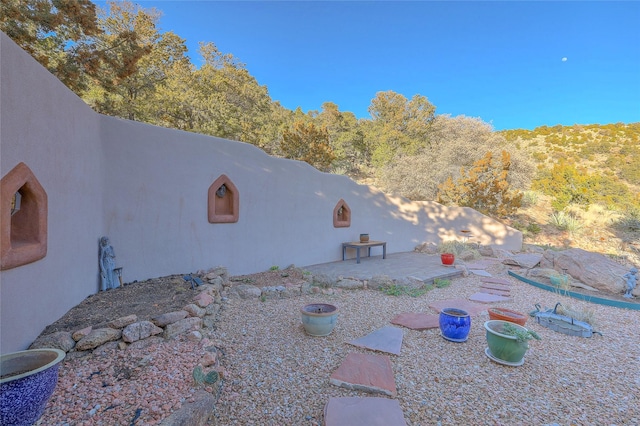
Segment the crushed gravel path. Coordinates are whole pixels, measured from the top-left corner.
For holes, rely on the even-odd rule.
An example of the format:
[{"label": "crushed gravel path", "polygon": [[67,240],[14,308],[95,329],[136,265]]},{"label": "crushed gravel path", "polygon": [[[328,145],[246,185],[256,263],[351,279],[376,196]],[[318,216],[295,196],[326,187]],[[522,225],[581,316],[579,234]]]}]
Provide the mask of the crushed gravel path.
[{"label": "crushed gravel path", "polygon": [[[204,342],[193,342],[183,338],[150,346],[137,352],[129,350],[65,362],[60,371],[60,383],[39,425],[149,425],[156,424],[191,398],[195,390],[191,373],[207,346],[215,345],[223,354],[224,380],[210,425],[323,425],[323,407],[330,397],[351,396],[365,397],[372,394],[340,388],[329,383],[330,376],[350,352],[369,352],[345,343],[388,325],[395,315],[405,312],[436,313],[427,306],[435,301],[469,296],[479,290],[481,277],[471,276],[454,279],[449,287],[434,289],[419,297],[385,295],[381,291],[357,290],[273,300],[228,300],[219,314],[219,323]],[[486,346],[483,324],[488,318],[486,311],[473,318],[469,339],[463,343],[453,343],[442,338],[438,329],[419,331],[405,329],[401,355],[390,355],[395,376],[398,400],[408,425],[640,425],[640,312],[614,308],[571,299],[538,289],[508,276],[502,264],[488,268],[494,277],[507,278],[512,284],[512,301],[497,305],[527,313],[533,310],[535,302],[550,308],[558,302],[575,310],[591,310],[596,318],[595,329],[603,333],[588,339],[563,335],[538,325],[530,318],[526,324],[543,338],[532,342],[522,367],[508,367],[494,363],[483,353]],[[299,308],[308,303],[332,303],[340,308],[338,323],[332,334],[326,337],[307,336],[300,322]]]}]

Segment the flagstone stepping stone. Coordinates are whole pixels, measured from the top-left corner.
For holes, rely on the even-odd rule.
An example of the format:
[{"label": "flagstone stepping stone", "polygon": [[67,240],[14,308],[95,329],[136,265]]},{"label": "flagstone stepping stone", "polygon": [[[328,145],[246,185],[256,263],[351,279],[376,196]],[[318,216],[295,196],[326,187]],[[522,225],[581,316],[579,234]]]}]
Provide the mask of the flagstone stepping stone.
[{"label": "flagstone stepping stone", "polygon": [[420,331],[432,328],[439,328],[439,315],[435,314],[415,313],[402,313],[397,315],[391,321],[392,324],[398,325]]},{"label": "flagstone stepping stone", "polygon": [[487,283],[483,282],[480,287],[483,288],[487,288],[499,290],[504,291],[510,291],[511,287],[507,285],[495,283]]},{"label": "flagstone stepping stone", "polygon": [[511,286],[513,285],[512,282],[506,279],[500,278],[490,277],[492,278],[485,278],[481,279],[482,282],[487,283],[491,283],[502,284]]},{"label": "flagstone stepping stone", "polygon": [[507,301],[511,300],[510,297],[506,297],[498,295],[494,295],[486,293],[479,292],[475,293],[469,297],[469,300],[476,301],[482,303],[490,303]]},{"label": "flagstone stepping stone", "polygon": [[464,310],[469,313],[470,316],[474,316],[487,309],[485,306],[475,303],[469,301],[465,299],[449,299],[431,303],[429,307],[437,311],[437,312],[441,312],[445,308],[456,308]]},{"label": "flagstone stepping stone", "polygon": [[502,296],[507,297],[511,296],[510,295],[510,291],[508,290],[502,290],[480,287],[480,292],[489,294]]},{"label": "flagstone stepping stone", "polygon": [[488,277],[492,277],[492,275],[488,272],[484,270],[480,269],[469,269],[469,272],[476,275],[481,276]]},{"label": "flagstone stepping stone", "polygon": [[395,397],[397,393],[391,361],[388,355],[383,355],[356,353],[349,353],[340,366],[330,377],[330,383],[334,385],[352,390],[359,390],[374,393],[381,393],[390,396]]},{"label": "flagstone stepping stone", "polygon": [[378,351],[399,355],[401,350],[403,335],[403,331],[396,327],[386,326],[371,333],[363,337],[347,342],[352,345]]},{"label": "flagstone stepping stone", "polygon": [[406,422],[401,408],[397,400],[379,397],[368,397],[364,398],[356,397],[331,397],[325,406],[324,411],[324,426],[406,426]]}]

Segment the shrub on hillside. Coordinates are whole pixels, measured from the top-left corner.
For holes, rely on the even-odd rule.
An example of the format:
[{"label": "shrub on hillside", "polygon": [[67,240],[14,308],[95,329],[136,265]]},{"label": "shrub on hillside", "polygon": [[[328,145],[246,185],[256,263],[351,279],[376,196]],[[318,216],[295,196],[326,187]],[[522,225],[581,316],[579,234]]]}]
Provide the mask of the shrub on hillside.
[{"label": "shrub on hillside", "polygon": [[489,151],[482,159],[477,161],[468,172],[461,170],[459,179],[455,181],[451,176],[442,184],[438,186],[438,202],[445,204],[471,207],[485,214],[500,217],[504,217],[514,213],[521,205],[523,196],[522,192],[512,189],[509,184],[507,178],[511,166],[510,155],[503,150],[500,164],[494,164],[492,155]]},{"label": "shrub on hillside", "polygon": [[460,169],[468,169],[486,153],[491,151],[497,158],[502,150],[509,152],[511,159],[511,167],[508,176],[508,182],[512,189],[527,190],[535,173],[535,164],[527,150],[519,150],[507,142],[501,133],[494,132],[491,126],[479,119],[462,116],[452,117],[440,115],[436,117],[430,129],[428,146],[426,145],[415,155],[398,155],[382,170],[378,184],[389,192],[398,193],[412,200],[434,200],[437,196],[438,188],[450,175],[455,179],[460,178]]},{"label": "shrub on hillside", "polygon": [[559,211],[551,214],[550,219],[550,223],[560,230],[565,230],[571,233],[579,231],[583,226],[583,225],[579,218],[563,211]]}]

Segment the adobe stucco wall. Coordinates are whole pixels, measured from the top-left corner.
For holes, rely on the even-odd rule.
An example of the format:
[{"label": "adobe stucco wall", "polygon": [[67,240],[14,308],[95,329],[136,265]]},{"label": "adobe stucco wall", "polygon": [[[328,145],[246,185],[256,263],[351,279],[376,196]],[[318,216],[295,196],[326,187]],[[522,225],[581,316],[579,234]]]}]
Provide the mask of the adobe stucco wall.
[{"label": "adobe stucco wall", "polygon": [[[469,228],[480,243],[500,245],[507,249],[520,249],[522,234],[472,210],[447,208],[432,202],[414,203],[400,197],[388,196],[371,187],[359,185],[345,177],[321,173],[305,163],[270,157],[252,145],[103,116],[94,112],[0,32],[1,112],[1,177],[20,162],[27,163],[48,194],[48,254],[43,260],[0,272],[1,300],[0,348],[3,353],[26,348],[42,329],[98,289],[98,238],[109,235],[126,282],[179,273],[188,273],[222,264],[234,275],[263,271],[272,266],[308,265],[341,259],[340,242],[357,239],[359,233],[369,232],[372,239],[387,240],[389,253],[411,251],[419,243],[456,237],[458,229]],[[208,187],[222,174],[228,175],[240,194],[239,220],[235,223],[209,224],[207,214]],[[344,199],[351,209],[351,227],[334,229],[332,213],[339,199]]]},{"label": "adobe stucco wall", "polygon": [[5,36],[0,32],[0,177],[4,176],[20,162],[24,162],[31,170],[46,192],[48,200],[48,246],[46,256],[39,261],[0,272],[0,350],[4,353],[25,348],[51,321],[60,317],[71,307],[96,290],[97,270],[97,235],[103,227],[102,199],[103,163],[98,135],[100,130],[100,116],[92,111],[74,94]]}]

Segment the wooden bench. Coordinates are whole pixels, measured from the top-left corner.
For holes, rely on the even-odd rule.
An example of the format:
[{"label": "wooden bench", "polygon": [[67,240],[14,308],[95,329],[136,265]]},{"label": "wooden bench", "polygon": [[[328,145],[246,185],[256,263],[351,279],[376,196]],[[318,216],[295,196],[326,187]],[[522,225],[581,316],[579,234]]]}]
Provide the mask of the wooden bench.
[{"label": "wooden bench", "polygon": [[370,241],[366,242],[346,242],[342,243],[342,260],[345,261],[346,249],[349,248],[356,248],[356,258],[358,265],[360,262],[360,248],[367,248],[369,258],[371,255],[371,247],[382,246],[383,250],[383,259],[386,259],[386,242],[382,241]]}]

